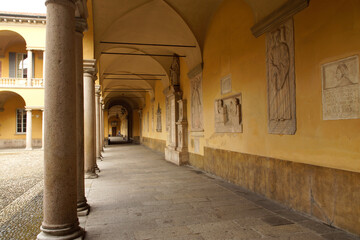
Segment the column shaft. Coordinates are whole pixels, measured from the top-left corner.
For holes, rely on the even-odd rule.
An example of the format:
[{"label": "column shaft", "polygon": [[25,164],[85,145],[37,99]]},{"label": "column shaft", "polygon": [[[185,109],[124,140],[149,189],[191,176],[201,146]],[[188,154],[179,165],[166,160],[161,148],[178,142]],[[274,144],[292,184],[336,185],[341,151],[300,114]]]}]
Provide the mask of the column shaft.
[{"label": "column shaft", "polygon": [[46,0],[47,9],[46,40],[46,48],[49,54],[46,55],[46,71],[45,98],[45,129],[44,172],[44,189],[43,212],[44,216],[41,228],[42,232],[38,236],[39,240],[55,239],[60,240],[79,239],[83,237],[84,232],[79,226],[77,215],[77,173],[76,150],[76,102],[75,55],[74,43],[75,31],[75,5],[73,0]]},{"label": "column shaft", "polygon": [[30,109],[26,109],[27,118],[26,119],[26,150],[32,150],[32,110]]},{"label": "column shaft", "polygon": [[27,86],[30,87],[32,86],[33,67],[33,54],[32,50],[28,50],[27,55],[28,60],[27,73]]},{"label": "column shaft", "polygon": [[99,176],[95,172],[96,161],[95,148],[95,86],[94,82],[95,78],[94,73],[95,73],[95,69],[93,65],[96,63],[88,60],[83,64],[87,64],[84,67],[84,147],[85,169],[85,178],[95,178]]},{"label": "column shaft", "polygon": [[100,159],[100,149],[99,145],[100,141],[100,111],[99,107],[100,95],[100,86],[98,85],[96,86],[95,87],[95,95],[96,93],[95,99],[95,103],[96,125],[96,158],[97,160]]},{"label": "column shaft", "polygon": [[44,112],[45,112],[43,108],[42,110],[42,150],[44,150],[45,134],[44,136],[45,128],[45,116]]},{"label": "column shaft", "polygon": [[77,207],[78,215],[83,216],[89,214],[90,207],[87,203],[87,200],[85,196],[84,168],[84,103],[83,70],[83,32],[86,27],[86,21],[83,19],[76,19],[76,28],[75,39],[76,57],[75,55],[76,67],[76,118],[77,140],[77,191]]}]

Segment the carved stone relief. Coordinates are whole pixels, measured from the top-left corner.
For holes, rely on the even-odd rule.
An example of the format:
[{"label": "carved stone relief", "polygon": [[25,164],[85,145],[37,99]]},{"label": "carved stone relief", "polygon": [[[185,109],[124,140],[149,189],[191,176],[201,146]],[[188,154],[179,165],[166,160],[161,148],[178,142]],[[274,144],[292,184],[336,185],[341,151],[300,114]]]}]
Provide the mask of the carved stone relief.
[{"label": "carved stone relief", "polygon": [[203,107],[202,86],[202,80],[203,76],[202,72],[202,68],[200,65],[197,69],[193,70],[191,74],[189,74],[191,91],[191,130],[194,131],[203,131]]},{"label": "carved stone relief", "polygon": [[175,54],[174,53],[173,61],[169,71],[170,73],[170,85],[176,86],[180,85],[180,63],[179,56]]},{"label": "carved stone relief", "polygon": [[160,104],[158,103],[157,116],[157,124],[156,131],[158,132],[162,132],[162,126],[161,115],[161,111]]},{"label": "carved stone relief", "polygon": [[322,82],[323,118],[324,120],[353,119],[360,118],[360,103],[359,64],[359,57],[357,55],[322,65]]},{"label": "carved stone relief", "polygon": [[169,132],[170,128],[170,104],[167,96],[165,100],[166,110],[166,131]]},{"label": "carved stone relief", "polygon": [[230,132],[242,132],[243,130],[242,125],[241,94],[237,94],[229,97],[215,100],[215,132],[223,132],[221,133]]},{"label": "carved stone relief", "polygon": [[269,129],[269,133],[276,134],[295,134],[296,130],[295,80],[294,59],[294,48],[293,25],[293,20],[291,19],[273,31],[268,33],[266,37],[266,50],[267,72],[268,94],[268,109]]},{"label": "carved stone relief", "polygon": [[147,113],[147,131],[149,132],[150,127],[148,126],[150,126],[149,115],[149,110]]},{"label": "carved stone relief", "polygon": [[154,109],[154,102],[152,105],[152,130],[154,133],[154,126],[155,122],[154,117],[155,114]]},{"label": "carved stone relief", "polygon": [[186,100],[178,100],[179,115],[179,119],[176,124],[177,125],[178,133],[178,146],[176,150],[180,152],[185,151],[187,151],[188,147],[188,134],[187,136],[188,130],[187,126],[188,124],[186,118]]},{"label": "carved stone relief", "polygon": [[224,77],[221,80],[221,93],[222,95],[228,93],[230,93],[232,90],[232,82],[231,75],[228,75]]}]

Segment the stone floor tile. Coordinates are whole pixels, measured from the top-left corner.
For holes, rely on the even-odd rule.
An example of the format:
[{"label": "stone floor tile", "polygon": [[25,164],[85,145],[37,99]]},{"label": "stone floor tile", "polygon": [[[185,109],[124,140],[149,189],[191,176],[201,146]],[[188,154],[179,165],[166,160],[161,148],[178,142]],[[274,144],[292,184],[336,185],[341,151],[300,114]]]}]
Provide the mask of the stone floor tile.
[{"label": "stone floor tile", "polygon": [[315,232],[319,234],[324,234],[328,233],[339,232],[339,230],[337,229],[316,221],[312,220],[305,220],[307,221],[303,221],[299,222],[299,224],[305,227],[310,229]]},{"label": "stone floor tile", "polygon": [[356,237],[352,235],[348,234],[344,232],[333,232],[335,233],[331,233],[323,234],[322,237],[327,240],[359,240],[360,238],[360,237]]},{"label": "stone floor tile", "polygon": [[289,225],[282,225],[278,226],[264,225],[253,226],[252,229],[256,230],[258,232],[267,237],[280,238],[284,238],[289,237],[295,234],[302,233],[310,232],[310,230],[296,224],[291,224]]},{"label": "stone floor tile", "polygon": [[294,223],[288,220],[278,216],[268,216],[261,219],[262,220],[272,226],[288,225],[293,224],[294,224]]},{"label": "stone floor tile", "polygon": [[192,234],[188,228],[184,226],[179,226],[177,227],[157,228],[146,230],[138,231],[134,232],[136,239],[142,240],[155,239],[173,239],[177,237],[183,237],[184,235],[188,235]]}]

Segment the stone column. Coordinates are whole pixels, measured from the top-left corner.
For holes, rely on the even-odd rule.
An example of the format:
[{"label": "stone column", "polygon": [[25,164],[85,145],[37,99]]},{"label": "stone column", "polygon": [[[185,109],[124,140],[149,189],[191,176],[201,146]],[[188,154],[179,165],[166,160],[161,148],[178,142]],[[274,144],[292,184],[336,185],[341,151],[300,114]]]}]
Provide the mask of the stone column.
[{"label": "stone column", "polygon": [[45,84],[45,62],[46,54],[44,49],[43,54],[43,87]]},{"label": "stone column", "polygon": [[104,129],[104,106],[103,101],[102,99],[100,107],[101,111],[100,119],[101,119],[100,129],[101,139],[101,152],[104,152],[104,134],[105,136]]},{"label": "stone column", "polygon": [[32,109],[25,109],[27,115],[26,122],[26,150],[32,150]]},{"label": "stone column", "polygon": [[101,160],[100,149],[100,87],[101,89],[100,85],[96,85],[95,88],[95,103],[96,123],[96,129],[95,127],[96,133],[96,158],[97,160]]},{"label": "stone column", "polygon": [[89,179],[93,178],[97,178],[98,176],[95,172],[96,161],[95,148],[95,96],[95,92],[96,68],[95,69],[96,60],[84,60],[83,65],[84,63],[84,148],[85,170],[85,178]]},{"label": "stone column", "polygon": [[77,18],[76,21],[75,46],[76,50],[75,56],[76,64],[75,62],[76,68],[76,114],[77,146],[77,198],[77,206],[78,216],[88,215],[90,208],[91,207],[87,204],[87,200],[85,196],[84,169],[84,98],[83,75],[83,33],[87,27],[87,23],[85,19]]},{"label": "stone column", "polygon": [[41,109],[42,113],[42,150],[44,150],[45,134],[44,136],[45,128],[45,116],[44,111],[45,113],[44,109]]},{"label": "stone column", "polygon": [[76,150],[76,98],[75,51],[74,47],[75,31],[75,5],[73,0],[46,0],[47,9],[46,40],[46,48],[49,54],[46,55],[46,71],[45,98],[45,129],[44,176],[43,219],[40,233],[37,238],[39,240],[46,240],[55,239],[59,240],[82,239],[84,235],[84,231],[80,228],[77,215],[77,173]]},{"label": "stone column", "polygon": [[32,50],[28,50],[27,57],[28,61],[27,72],[27,86],[30,87],[32,86],[33,67],[33,54]]}]

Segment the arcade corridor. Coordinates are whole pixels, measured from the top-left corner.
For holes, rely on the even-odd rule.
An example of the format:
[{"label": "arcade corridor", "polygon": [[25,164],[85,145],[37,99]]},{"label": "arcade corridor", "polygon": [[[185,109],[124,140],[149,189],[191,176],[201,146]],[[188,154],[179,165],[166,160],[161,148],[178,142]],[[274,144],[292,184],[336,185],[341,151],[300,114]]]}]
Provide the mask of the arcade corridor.
[{"label": "arcade corridor", "polygon": [[306,218],[234,185],[226,183],[187,166],[179,167],[165,161],[163,155],[138,145],[119,145],[107,147],[104,154],[104,160],[98,163],[101,170],[97,179],[91,180],[86,180],[86,192],[88,201],[91,206],[91,213],[86,217],[80,217],[81,224],[86,230],[86,239],[186,239],[252,239],[309,239],[313,240],[322,239],[355,239],[336,229]]}]

